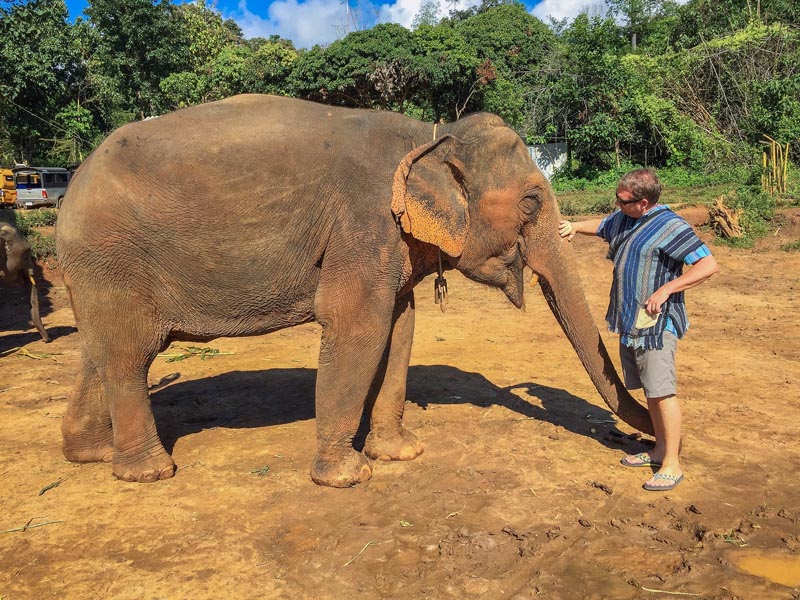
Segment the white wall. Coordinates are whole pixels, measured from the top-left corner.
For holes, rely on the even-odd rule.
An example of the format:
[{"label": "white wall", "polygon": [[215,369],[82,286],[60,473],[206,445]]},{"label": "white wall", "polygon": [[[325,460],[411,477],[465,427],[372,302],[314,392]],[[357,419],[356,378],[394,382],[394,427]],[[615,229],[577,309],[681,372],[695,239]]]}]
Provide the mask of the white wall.
[{"label": "white wall", "polygon": [[555,172],[566,165],[567,157],[567,142],[555,143],[533,145],[528,147],[531,157],[548,180],[551,180]]}]

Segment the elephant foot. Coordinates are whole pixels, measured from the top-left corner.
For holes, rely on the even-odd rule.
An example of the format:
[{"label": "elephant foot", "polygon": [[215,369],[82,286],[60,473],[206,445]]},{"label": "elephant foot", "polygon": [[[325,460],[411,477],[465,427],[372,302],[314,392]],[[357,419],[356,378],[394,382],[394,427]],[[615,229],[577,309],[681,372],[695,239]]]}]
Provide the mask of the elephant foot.
[{"label": "elephant foot", "polygon": [[423,453],[424,447],[414,434],[402,428],[398,431],[389,433],[372,431],[368,434],[365,444],[365,453],[371,458],[384,461],[397,460],[405,461],[414,459]]},{"label": "elephant foot", "polygon": [[115,455],[113,461],[113,474],[118,479],[130,482],[149,483],[170,478],[175,474],[176,466],[172,459],[162,448],[160,451],[139,460],[124,458]]},{"label": "elephant foot", "polygon": [[320,485],[339,488],[351,487],[359,483],[369,480],[372,475],[371,467],[363,454],[351,450],[345,458],[336,460],[324,460],[317,454],[311,469],[311,477],[314,482]]},{"label": "elephant foot", "polygon": [[111,462],[114,456],[113,433],[110,428],[105,435],[87,437],[86,435],[69,435],[65,433],[63,436],[62,453],[67,460],[74,462],[84,463],[93,462]]}]

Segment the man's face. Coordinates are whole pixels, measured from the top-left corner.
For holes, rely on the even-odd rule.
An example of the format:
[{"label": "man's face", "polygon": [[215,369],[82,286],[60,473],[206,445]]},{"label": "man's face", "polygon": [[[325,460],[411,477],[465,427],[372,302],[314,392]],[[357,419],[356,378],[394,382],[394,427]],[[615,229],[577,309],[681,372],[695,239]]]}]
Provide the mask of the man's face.
[{"label": "man's face", "polygon": [[625,188],[619,187],[616,192],[616,204],[624,214],[638,220],[650,207],[649,201],[645,198],[638,199],[634,197],[632,193]]}]

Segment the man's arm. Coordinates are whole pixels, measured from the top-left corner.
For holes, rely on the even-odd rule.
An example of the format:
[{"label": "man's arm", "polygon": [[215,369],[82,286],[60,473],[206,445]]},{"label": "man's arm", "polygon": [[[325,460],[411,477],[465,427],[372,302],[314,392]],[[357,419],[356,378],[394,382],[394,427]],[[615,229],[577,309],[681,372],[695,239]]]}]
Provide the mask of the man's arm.
[{"label": "man's arm", "polygon": [[647,312],[652,315],[659,313],[663,304],[665,303],[671,294],[680,292],[694,287],[702,283],[719,271],[719,267],[713,255],[709,255],[702,258],[693,264],[691,268],[679,277],[667,283],[660,288],[645,301],[644,305]]},{"label": "man's arm", "polygon": [[603,219],[599,218],[585,221],[580,221],[575,223],[565,220],[559,221],[558,230],[560,237],[566,237],[568,241],[571,241],[577,233],[585,235],[596,235],[599,226]]}]

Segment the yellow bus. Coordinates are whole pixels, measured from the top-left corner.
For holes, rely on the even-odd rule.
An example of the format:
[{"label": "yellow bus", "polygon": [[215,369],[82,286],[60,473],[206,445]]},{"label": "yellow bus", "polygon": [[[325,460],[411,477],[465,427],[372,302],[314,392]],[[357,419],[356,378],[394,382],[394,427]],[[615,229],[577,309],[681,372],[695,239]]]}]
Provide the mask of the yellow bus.
[{"label": "yellow bus", "polygon": [[0,187],[0,208],[11,207],[15,205],[17,198],[17,194],[13,170],[7,169],[0,169],[0,178],[2,178],[2,187]]}]

